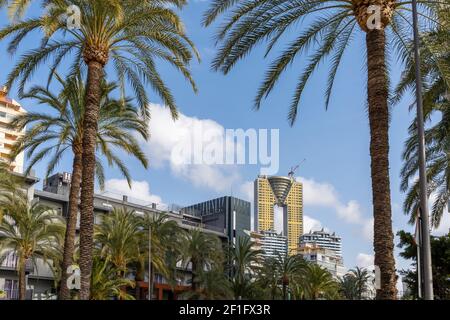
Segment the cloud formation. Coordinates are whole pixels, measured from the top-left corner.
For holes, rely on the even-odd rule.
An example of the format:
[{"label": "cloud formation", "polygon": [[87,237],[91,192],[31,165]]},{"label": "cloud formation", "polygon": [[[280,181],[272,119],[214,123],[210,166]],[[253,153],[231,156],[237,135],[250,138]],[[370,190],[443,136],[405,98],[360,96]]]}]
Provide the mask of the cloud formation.
[{"label": "cloud formation", "polygon": [[174,121],[165,107],[157,104],[151,104],[150,108],[152,116],[149,125],[151,136],[150,140],[145,145],[145,150],[148,155],[152,166],[157,167],[169,166],[171,171],[176,177],[181,178],[190,182],[195,186],[211,189],[217,192],[222,192],[231,190],[232,186],[238,184],[241,178],[236,166],[228,165],[188,164],[173,159],[172,152],[175,147],[190,144],[194,128],[201,127],[204,132],[208,133],[205,137],[204,143],[213,148],[216,145],[221,147],[224,139],[224,127],[215,121],[208,119],[201,119],[194,117],[190,117],[180,113],[178,121]]},{"label": "cloud formation", "polygon": [[105,182],[105,192],[112,196],[120,197],[124,195],[129,197],[130,200],[135,200],[141,202],[141,201],[149,203],[163,204],[162,197],[155,195],[150,192],[150,187],[148,181],[132,181],[132,185],[131,190],[125,179],[110,179]]},{"label": "cloud formation", "polygon": [[358,267],[363,268],[367,268],[373,270],[374,268],[374,256],[370,254],[363,253],[359,253],[357,256],[356,261]]},{"label": "cloud formation", "polygon": [[325,182],[318,182],[313,179],[310,179],[298,176],[297,181],[303,183],[304,189],[304,205],[307,207],[319,207],[330,208],[336,213],[337,217],[347,223],[362,226],[359,232],[364,239],[371,241],[373,236],[373,218],[368,219],[363,217],[361,205],[355,200],[351,200],[346,203],[342,201],[333,185]]}]

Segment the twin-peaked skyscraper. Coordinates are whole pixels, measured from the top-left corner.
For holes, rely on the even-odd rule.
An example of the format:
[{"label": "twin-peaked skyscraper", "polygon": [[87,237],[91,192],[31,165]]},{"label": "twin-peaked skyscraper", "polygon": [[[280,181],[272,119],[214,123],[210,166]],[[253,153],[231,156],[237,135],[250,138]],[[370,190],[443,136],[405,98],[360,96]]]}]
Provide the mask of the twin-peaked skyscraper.
[{"label": "twin-peaked skyscraper", "polygon": [[[255,231],[282,231],[283,235],[287,237],[288,243],[288,254],[294,254],[298,246],[299,237],[303,234],[303,185],[295,180],[293,176],[286,177],[278,176],[258,176],[254,183],[254,227]],[[276,230],[276,219],[282,218],[282,230]],[[276,217],[276,206],[282,209],[282,217]]]}]

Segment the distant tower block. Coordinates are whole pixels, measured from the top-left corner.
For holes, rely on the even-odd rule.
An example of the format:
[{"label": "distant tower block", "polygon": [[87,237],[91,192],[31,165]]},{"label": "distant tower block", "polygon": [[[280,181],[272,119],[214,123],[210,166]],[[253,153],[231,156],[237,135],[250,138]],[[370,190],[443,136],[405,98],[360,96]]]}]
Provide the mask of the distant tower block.
[{"label": "distant tower block", "polygon": [[11,170],[17,173],[23,173],[24,158],[24,154],[23,152],[17,155],[14,159],[10,159],[10,155],[16,142],[25,134],[25,128],[20,131],[15,128],[11,128],[10,125],[12,119],[27,112],[22,108],[19,103],[7,96],[9,90],[5,87],[0,87],[0,161],[7,161],[10,165]]},{"label": "distant tower block", "polygon": [[276,176],[258,176],[254,183],[254,188],[255,194],[254,198],[255,202],[254,215],[254,229],[259,232],[264,231],[271,231],[275,230],[274,206],[276,205],[283,208],[283,234],[288,238],[288,254],[294,253],[298,245],[299,238],[303,233],[303,185],[295,180],[292,176],[288,177]]}]

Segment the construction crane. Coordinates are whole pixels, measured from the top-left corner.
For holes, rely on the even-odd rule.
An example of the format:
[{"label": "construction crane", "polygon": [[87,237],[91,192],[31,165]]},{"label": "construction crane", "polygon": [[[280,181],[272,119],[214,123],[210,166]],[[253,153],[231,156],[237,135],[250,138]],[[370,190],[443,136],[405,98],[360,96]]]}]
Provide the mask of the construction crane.
[{"label": "construction crane", "polygon": [[300,163],[293,167],[291,167],[291,169],[289,173],[288,174],[289,177],[293,178],[295,173],[300,166],[307,160],[305,159],[303,159]]}]

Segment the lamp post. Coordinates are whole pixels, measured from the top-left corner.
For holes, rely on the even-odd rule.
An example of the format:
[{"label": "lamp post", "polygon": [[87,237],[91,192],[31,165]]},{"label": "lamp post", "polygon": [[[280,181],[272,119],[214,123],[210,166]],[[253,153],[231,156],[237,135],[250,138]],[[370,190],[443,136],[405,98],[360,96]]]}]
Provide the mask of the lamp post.
[{"label": "lamp post", "polygon": [[149,224],[148,229],[149,227],[148,234],[148,238],[149,236],[148,243],[149,248],[148,251],[148,256],[149,254],[148,261],[148,299],[149,301],[152,300],[153,287],[152,284],[152,256],[151,252],[152,248],[152,243],[151,239],[152,235],[151,227],[151,223],[150,212],[149,215]]},{"label": "lamp post", "polygon": [[430,239],[429,218],[427,187],[426,168],[425,145],[424,122],[422,88],[422,82],[420,66],[419,39],[418,21],[417,4],[417,0],[412,0],[413,27],[414,33],[414,47],[415,67],[416,89],[417,124],[418,131],[419,147],[418,158],[419,156],[419,185],[420,189],[419,193],[420,197],[421,231],[421,246],[422,266],[423,272],[422,276],[424,287],[424,296],[425,300],[433,300],[433,285],[432,274],[431,251]]}]

